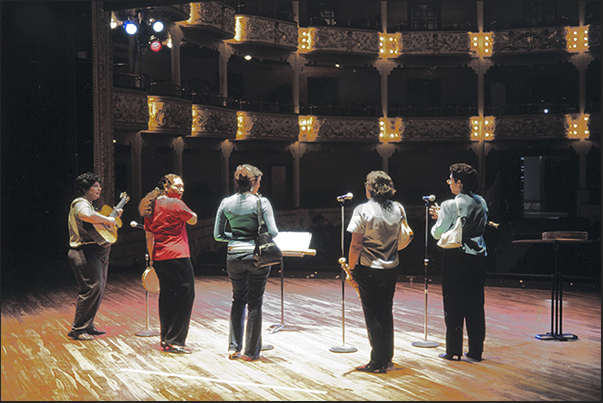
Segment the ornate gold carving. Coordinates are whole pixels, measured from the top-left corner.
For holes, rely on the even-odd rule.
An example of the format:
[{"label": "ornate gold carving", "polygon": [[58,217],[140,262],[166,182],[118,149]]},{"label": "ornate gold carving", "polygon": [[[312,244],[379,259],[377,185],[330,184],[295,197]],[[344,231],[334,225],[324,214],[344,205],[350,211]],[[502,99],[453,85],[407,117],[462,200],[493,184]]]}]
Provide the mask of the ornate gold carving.
[{"label": "ornate gold carving", "polygon": [[149,119],[148,124],[148,131],[163,132],[173,134],[183,134],[187,135],[191,133],[192,118],[191,107],[191,103],[184,100],[170,97],[152,96],[148,96]]},{"label": "ornate gold carving", "polygon": [[195,136],[218,137],[223,137],[231,139],[235,139],[237,128],[237,121],[236,112],[231,110],[226,110],[197,105],[193,105],[192,110],[192,115],[193,119],[192,124],[192,135]]},{"label": "ornate gold carving", "polygon": [[216,29],[230,34],[234,37],[235,29],[235,10],[229,6],[219,2],[207,1],[208,2],[194,3],[190,3],[190,18],[186,23],[189,25],[200,25],[212,27]]},{"label": "ornate gold carving", "polygon": [[469,38],[467,34],[458,32],[450,33],[438,31],[440,32],[402,32],[402,50],[403,54],[452,54],[456,53],[465,54],[469,53]]},{"label": "ornate gold carving", "polygon": [[345,52],[358,53],[369,53],[379,55],[379,34],[376,32],[368,31],[352,30],[337,28],[332,28],[316,27],[314,38],[314,50],[324,50]]}]

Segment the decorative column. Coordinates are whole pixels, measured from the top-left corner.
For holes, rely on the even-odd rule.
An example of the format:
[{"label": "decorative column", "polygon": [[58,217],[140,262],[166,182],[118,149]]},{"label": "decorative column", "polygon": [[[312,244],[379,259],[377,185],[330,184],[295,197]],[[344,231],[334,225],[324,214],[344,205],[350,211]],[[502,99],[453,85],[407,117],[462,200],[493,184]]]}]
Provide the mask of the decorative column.
[{"label": "decorative column", "polygon": [[224,42],[219,43],[219,80],[220,94],[225,100],[228,96],[228,62],[230,58],[234,53],[234,50],[231,46]]},{"label": "decorative column", "polygon": [[171,146],[174,151],[174,159],[173,172],[181,177],[183,174],[183,151],[186,146],[183,137],[176,137],[171,141]]},{"label": "decorative column", "polygon": [[180,52],[181,42],[183,37],[183,33],[181,27],[176,24],[171,24],[169,29],[169,33],[171,37],[172,41],[171,56],[171,70],[172,82],[174,85],[181,86],[181,67]]},{"label": "decorative column", "polygon": [[578,69],[579,75],[579,115],[567,115],[565,118],[573,123],[578,123],[579,130],[572,135],[569,126],[567,127],[568,137],[579,139],[571,145],[579,156],[579,188],[577,194],[577,213],[580,217],[581,204],[587,204],[589,196],[587,188],[587,156],[592,144],[589,140],[589,116],[586,112],[586,70],[591,61],[594,59],[589,50],[589,43],[588,39],[589,31],[589,26],[584,26],[585,16],[585,1],[578,1],[579,12],[578,15],[579,27],[566,27],[567,45],[568,52],[573,53],[570,59],[573,65]]},{"label": "decorative column", "polygon": [[115,204],[114,196],[115,186],[114,175],[113,120],[109,118],[113,116],[112,99],[112,45],[110,27],[110,12],[103,11],[103,1],[91,1],[92,10],[93,72],[92,76],[93,86],[94,160],[94,171],[102,177],[104,186],[99,202],[101,206],[105,204],[112,206]]},{"label": "decorative column", "polygon": [[378,71],[381,77],[381,94],[382,116],[387,118],[388,114],[388,78],[390,74],[396,66],[395,62],[389,59],[379,58],[372,64]]},{"label": "decorative column", "polygon": [[[489,58],[492,54],[493,35],[491,32],[483,33],[484,19],[483,1],[477,1],[477,17],[478,33],[469,33],[470,37],[470,50],[473,58],[469,65],[477,75],[478,84],[477,93],[478,120],[482,122],[485,120],[484,115],[484,77],[486,72],[493,64]],[[477,168],[479,175],[478,187],[482,190],[485,186],[485,158],[491,148],[490,144],[486,145],[485,137],[480,137],[478,143],[471,146],[478,156],[478,166]]]},{"label": "decorative column", "polygon": [[131,200],[138,201],[142,199],[142,150],[144,146],[144,141],[141,132],[127,134],[125,143],[130,146],[131,186]]},{"label": "decorative column", "polygon": [[[292,103],[294,107],[294,113],[299,115],[300,111],[300,69],[300,56],[297,51],[291,54],[289,58],[289,63],[292,67],[293,71],[292,99]],[[294,20],[299,28],[299,1],[292,1],[292,11],[294,15]]]},{"label": "decorative column", "polygon": [[293,208],[299,208],[301,203],[300,204],[301,162],[301,158],[305,152],[307,148],[306,144],[298,141],[291,145],[289,149],[293,157]]},{"label": "decorative column", "polygon": [[229,183],[230,176],[229,171],[229,159],[232,152],[234,148],[234,143],[226,139],[221,143],[220,148],[222,155],[222,162],[223,160],[222,169],[222,194],[224,198],[230,194]]},{"label": "decorative column", "polygon": [[382,169],[385,173],[389,171],[389,158],[392,156],[396,149],[395,145],[391,143],[387,142],[385,143],[381,143],[376,146],[376,149],[382,159]]}]

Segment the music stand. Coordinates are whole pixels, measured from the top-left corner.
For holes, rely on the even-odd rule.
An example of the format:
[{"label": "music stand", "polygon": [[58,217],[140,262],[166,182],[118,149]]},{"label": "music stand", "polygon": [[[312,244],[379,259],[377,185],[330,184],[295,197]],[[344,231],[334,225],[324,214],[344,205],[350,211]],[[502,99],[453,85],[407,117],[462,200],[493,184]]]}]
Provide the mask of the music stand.
[{"label": "music stand", "polygon": [[[558,251],[560,244],[577,243],[590,243],[591,241],[586,239],[558,237],[547,238],[548,232],[543,232],[543,239],[532,239],[516,240],[512,241],[513,244],[518,243],[541,244],[553,244],[555,252],[554,274],[552,275],[551,294],[551,331],[546,333],[536,335],[535,337],[540,340],[550,340],[565,341],[578,339],[577,335],[570,333],[563,333],[562,327],[563,301],[563,277],[558,268]],[[572,236],[571,231],[563,233]]]},{"label": "music stand", "polygon": [[412,345],[418,347],[425,347],[429,348],[433,347],[437,347],[439,343],[432,341],[427,341],[427,317],[428,295],[428,276],[427,270],[429,262],[427,251],[429,230],[428,227],[428,218],[429,220],[428,209],[429,201],[425,199],[425,242],[424,265],[424,291],[425,295],[424,310],[424,340],[412,342]]},{"label": "music stand", "polygon": [[294,326],[286,326],[284,318],[284,257],[302,257],[308,255],[313,256],[317,253],[314,249],[309,249],[312,234],[309,232],[286,232],[279,232],[277,236],[273,239],[276,244],[280,248],[283,255],[283,261],[280,266],[281,288],[281,319],[280,323],[271,325],[268,329],[271,329],[270,334],[280,331],[293,331],[302,330],[304,329]]},{"label": "music stand", "polygon": [[[345,339],[345,291],[346,277],[347,275],[345,271],[342,266],[341,270],[342,290],[341,306],[342,306],[342,346],[335,346],[330,348],[329,351],[339,353],[349,353],[358,351],[356,347],[350,346],[346,346]],[[341,256],[345,258],[344,239],[345,229],[344,212],[345,198],[340,199],[341,209]]]}]

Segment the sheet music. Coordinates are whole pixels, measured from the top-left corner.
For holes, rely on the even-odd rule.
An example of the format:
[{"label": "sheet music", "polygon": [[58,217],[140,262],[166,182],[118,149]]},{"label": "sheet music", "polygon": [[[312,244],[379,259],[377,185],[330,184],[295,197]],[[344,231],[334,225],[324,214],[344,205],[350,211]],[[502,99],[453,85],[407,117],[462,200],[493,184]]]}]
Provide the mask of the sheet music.
[{"label": "sheet music", "polygon": [[289,253],[308,254],[314,255],[317,252],[313,249],[309,249],[312,234],[309,232],[304,232],[282,231],[273,239],[284,255]]}]

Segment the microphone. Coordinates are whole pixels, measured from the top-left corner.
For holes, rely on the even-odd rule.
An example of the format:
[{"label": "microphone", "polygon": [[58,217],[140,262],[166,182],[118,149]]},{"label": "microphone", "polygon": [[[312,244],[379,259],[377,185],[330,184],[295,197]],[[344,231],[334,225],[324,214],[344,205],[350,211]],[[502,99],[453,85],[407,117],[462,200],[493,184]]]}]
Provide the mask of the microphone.
[{"label": "microphone", "polygon": [[421,198],[425,201],[434,202],[436,200],[436,196],[434,195],[430,195],[428,196],[424,196]]},{"label": "microphone", "polygon": [[130,224],[131,227],[135,228],[144,229],[144,225],[142,224],[140,224],[135,221],[131,221]]},{"label": "microphone", "polygon": [[338,202],[339,201],[350,200],[355,196],[350,192],[348,193],[337,197]]}]

